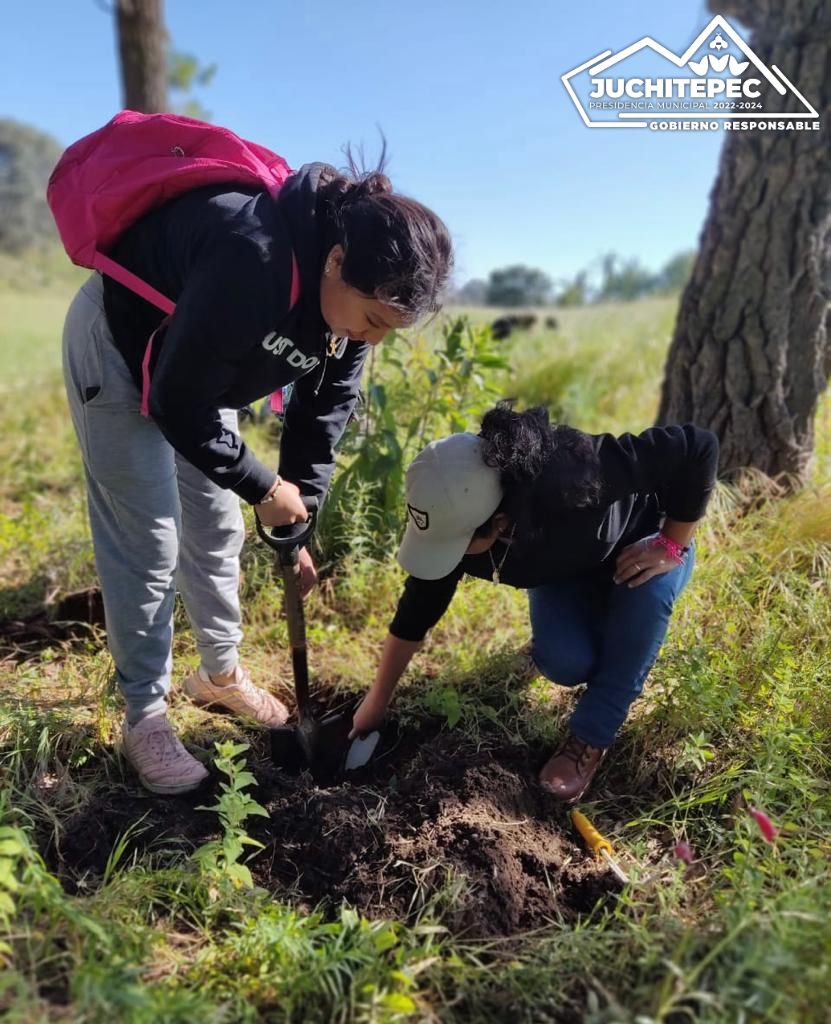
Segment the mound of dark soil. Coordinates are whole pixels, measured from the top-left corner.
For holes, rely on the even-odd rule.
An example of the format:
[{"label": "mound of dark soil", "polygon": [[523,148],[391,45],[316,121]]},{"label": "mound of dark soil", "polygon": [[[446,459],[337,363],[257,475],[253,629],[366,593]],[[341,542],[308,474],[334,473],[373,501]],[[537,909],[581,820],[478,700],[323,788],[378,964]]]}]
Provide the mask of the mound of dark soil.
[{"label": "mound of dark soil", "polygon": [[[258,783],[254,796],[269,810],[270,819],[251,819],[250,832],[267,845],[250,863],[256,882],[281,898],[307,907],[345,900],[368,915],[412,919],[430,904],[453,930],[473,936],[504,935],[542,925],[553,919],[572,920],[619,886],[614,877],[590,857],[572,831],[564,810],[535,784],[535,765],[525,748],[472,749],[455,734],[428,729],[400,740],[385,738],[372,765],[331,786],[318,786],[308,773],[293,777],[272,766],[263,749],[249,758]],[[103,872],[116,838],[145,814],[144,831],[132,838],[131,846],[163,858],[165,849],[194,847],[217,834],[217,816],[195,807],[213,802],[209,791],[178,798],[156,798],[137,789],[101,793],[67,825],[58,844],[44,843],[47,861],[70,888],[88,888]]]}]

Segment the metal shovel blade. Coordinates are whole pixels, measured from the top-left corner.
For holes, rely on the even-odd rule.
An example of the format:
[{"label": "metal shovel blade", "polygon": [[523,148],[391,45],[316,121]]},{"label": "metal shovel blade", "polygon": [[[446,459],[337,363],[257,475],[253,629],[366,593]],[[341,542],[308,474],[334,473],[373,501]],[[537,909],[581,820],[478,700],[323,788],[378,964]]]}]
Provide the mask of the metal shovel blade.
[{"label": "metal shovel blade", "polygon": [[307,768],[324,776],[335,778],[343,771],[352,771],[364,767],[370,760],[380,739],[380,731],[374,731],[349,741],[348,736],[352,723],[351,715],[335,714],[313,723],[314,733],[313,747],[307,742],[310,738],[297,726],[270,729],[272,763],[292,773],[298,773]]},{"label": "metal shovel blade", "polygon": [[277,766],[296,773],[308,768],[315,774],[334,775],[341,771],[347,745],[347,739],[351,724],[351,717],[335,714],[320,719],[314,718],[314,711],[310,708],[297,724],[270,729],[272,762]]},{"label": "metal shovel blade", "polygon": [[313,765],[318,757],[320,744],[319,723],[312,718],[308,717],[293,726],[278,727],[270,730],[272,761],[278,766],[297,771],[307,765]]},{"label": "metal shovel blade", "polygon": [[273,763],[277,766],[293,772],[298,772],[306,765],[306,755],[296,729],[292,727],[284,726],[277,728],[270,729],[271,756]]},{"label": "metal shovel blade", "polygon": [[366,765],[374,753],[380,738],[380,732],[376,730],[365,735],[356,737],[352,742],[346,756],[344,767],[345,771],[353,771]]}]

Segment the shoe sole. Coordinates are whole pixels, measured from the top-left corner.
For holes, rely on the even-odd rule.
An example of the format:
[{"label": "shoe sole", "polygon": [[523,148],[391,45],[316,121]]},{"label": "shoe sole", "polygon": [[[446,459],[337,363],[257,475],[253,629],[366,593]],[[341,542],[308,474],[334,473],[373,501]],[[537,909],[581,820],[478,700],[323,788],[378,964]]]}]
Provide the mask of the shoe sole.
[{"label": "shoe sole", "polygon": [[201,787],[209,777],[207,773],[203,778],[196,782],[176,785],[168,785],[152,783],[141,774],[137,772],[138,778],[142,786],[149,791],[159,795],[179,795],[193,791]]},{"label": "shoe sole", "polygon": [[553,789],[544,783],[540,782],[540,785],[543,790],[551,795],[561,803],[567,806],[575,803],[581,799],[585,793],[590,787],[591,783],[587,784],[580,792],[573,796],[568,797],[564,797],[559,794]]}]

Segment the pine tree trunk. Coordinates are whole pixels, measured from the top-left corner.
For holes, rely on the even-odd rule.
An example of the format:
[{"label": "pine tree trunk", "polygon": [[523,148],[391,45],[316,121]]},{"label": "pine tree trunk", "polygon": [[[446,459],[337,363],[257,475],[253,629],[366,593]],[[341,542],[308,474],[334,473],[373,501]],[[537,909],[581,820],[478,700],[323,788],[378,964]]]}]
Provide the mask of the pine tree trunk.
[{"label": "pine tree trunk", "polygon": [[116,7],[117,32],[122,76],[124,107],[141,112],[158,112],[168,110],[167,83],[167,35],[163,19],[162,0],[117,0]]},{"label": "pine tree trunk", "polygon": [[813,446],[813,424],[817,403],[831,371],[831,18],[828,0],[710,0],[712,12],[736,17],[754,30],[748,44],[767,65],[776,64],[820,113],[821,131],[727,132],[693,275],[684,293],[666,367],[658,423],[693,421],[716,432],[721,442],[721,473],[731,478],[743,467],[754,467],[773,477],[786,473],[796,485],[807,477]]}]

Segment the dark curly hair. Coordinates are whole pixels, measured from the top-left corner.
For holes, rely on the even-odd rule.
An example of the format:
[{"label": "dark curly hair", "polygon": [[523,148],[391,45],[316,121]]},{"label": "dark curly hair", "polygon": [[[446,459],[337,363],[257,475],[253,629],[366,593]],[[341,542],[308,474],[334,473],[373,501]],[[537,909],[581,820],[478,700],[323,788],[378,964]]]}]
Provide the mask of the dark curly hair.
[{"label": "dark curly hair", "polygon": [[[566,511],[596,505],[600,499],[601,485],[598,459],[588,435],[565,424],[550,424],[548,411],[543,407],[535,407],[522,412],[514,411],[512,401],[501,401],[483,417],[479,436],[484,442],[483,460],[490,466],[499,470],[505,496],[496,512],[506,514],[515,525],[517,542],[529,542],[540,538],[552,525],[557,516]],[[475,537],[490,533],[493,516],[476,531]]]},{"label": "dark curly hair", "polygon": [[349,168],[342,174],[333,167],[322,173],[318,190],[330,228],[328,244],[341,244],[345,252],[341,275],[346,284],[396,309],[412,322],[427,314],[439,312],[453,265],[452,243],[447,227],[435,213],[414,199],[395,192],[389,178],[384,173],[387,146],[384,138],[382,152],[376,168],[366,171],[359,168],[349,145],[345,151]]}]

